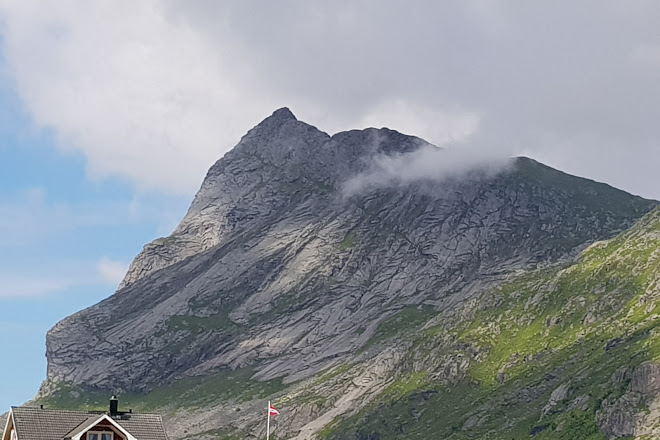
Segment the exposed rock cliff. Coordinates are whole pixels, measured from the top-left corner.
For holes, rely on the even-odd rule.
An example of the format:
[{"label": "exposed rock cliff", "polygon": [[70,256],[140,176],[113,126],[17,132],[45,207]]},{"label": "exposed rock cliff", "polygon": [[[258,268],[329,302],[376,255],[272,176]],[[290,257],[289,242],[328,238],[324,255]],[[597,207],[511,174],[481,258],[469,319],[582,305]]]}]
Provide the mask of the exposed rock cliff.
[{"label": "exposed rock cliff", "polygon": [[[634,223],[657,204],[598,183],[565,174],[523,157],[495,171],[466,170],[462,174],[364,188],[348,197],[343,190],[346,181],[370,169],[375,159],[411,154],[431,146],[422,140],[387,129],[369,129],[328,135],[296,119],[288,109],[280,109],[256,127],[210,169],[185,218],[170,237],[159,239],[146,246],[131,266],[117,293],[99,304],[63,320],[47,336],[48,377],[42,396],[107,390],[153,394],[168,384],[185,383],[187,392],[211,377],[228,390],[238,375],[265,391],[278,392],[284,401],[293,402],[289,417],[279,427],[282,437],[310,438],[338,417],[346,417],[367,406],[401,375],[409,371],[426,372],[439,384],[460,384],[470,379],[472,364],[488,351],[474,343],[457,350],[458,335],[446,331],[424,352],[415,349],[421,342],[401,337],[396,345],[387,344],[403,328],[414,329],[437,319],[458,325],[475,318],[474,311],[491,303],[493,296],[482,296],[513,274],[570,257],[594,241],[610,238]],[[222,426],[256,436],[260,392],[222,396],[220,389],[209,410],[178,410],[171,427],[174,438],[216,436]],[[573,396],[550,380],[555,390],[543,413],[551,415]],[[476,413],[461,425],[465,431],[487,425],[488,413]],[[506,384],[519,360],[512,358],[493,377]],[[562,317],[549,317],[548,326],[560,325]],[[590,315],[597,320],[603,311],[594,308]],[[530,307],[543,298],[530,298]]]}]

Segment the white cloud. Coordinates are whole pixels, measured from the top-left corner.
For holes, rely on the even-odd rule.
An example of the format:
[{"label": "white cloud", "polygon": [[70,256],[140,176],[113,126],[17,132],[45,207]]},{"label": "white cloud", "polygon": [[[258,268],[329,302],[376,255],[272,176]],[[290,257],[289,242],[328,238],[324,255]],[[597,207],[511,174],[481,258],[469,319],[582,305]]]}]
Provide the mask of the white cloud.
[{"label": "white cloud", "polygon": [[439,143],[468,140],[484,151],[505,146],[546,158],[557,166],[622,186],[626,189],[660,198],[660,187],[654,177],[660,131],[657,121],[660,87],[653,72],[658,70],[657,17],[660,12],[660,3],[647,0],[626,4],[612,0],[572,3],[570,7],[552,2],[419,1],[413,6],[399,0],[254,2],[143,0],[57,1],[3,0],[0,4],[4,55],[22,101],[39,125],[53,129],[60,139],[60,148],[82,152],[88,159],[90,177],[120,175],[145,188],[182,193],[194,192],[208,167],[258,121],[282,105],[290,106],[297,116],[331,132],[363,125],[388,126]]},{"label": "white cloud", "polygon": [[644,44],[632,49],[630,57],[633,67],[637,67],[647,71],[651,75],[657,75],[660,70],[660,44],[650,45],[652,44]]},{"label": "white cloud", "polygon": [[106,281],[112,284],[118,285],[124,277],[128,269],[128,264],[124,262],[114,261],[106,257],[102,257],[97,264],[97,269],[102,278]]},{"label": "white cloud", "polygon": [[241,69],[229,68],[235,60],[225,58],[221,47],[210,45],[195,30],[167,15],[160,2],[151,0],[136,2],[130,0],[87,2],[64,0],[53,3],[11,0],[0,5],[0,12],[4,19],[4,53],[13,73],[20,95],[38,124],[55,130],[62,149],[81,151],[87,156],[91,177],[119,175],[129,178],[143,188],[155,188],[171,192],[192,192],[197,188],[207,168],[243,134],[255,120],[265,115],[264,106],[270,107],[263,96],[258,102],[231,76]]},{"label": "white cloud", "polygon": [[441,181],[447,179],[460,177],[466,173],[477,172],[486,175],[492,175],[503,170],[510,164],[510,160],[502,156],[485,156],[480,152],[476,153],[464,150],[450,149],[442,149],[429,145],[425,145],[411,153],[394,155],[395,156],[380,155],[373,158],[366,171],[348,180],[343,187],[343,194],[349,197],[364,190],[391,186],[404,185],[414,181],[427,180]]},{"label": "white cloud", "polygon": [[437,145],[458,142],[465,142],[478,130],[479,122],[479,117],[476,113],[460,111],[452,112],[436,108],[429,107],[401,99],[393,99],[380,103],[365,114],[357,126],[362,127],[391,127],[401,132],[417,136]]}]

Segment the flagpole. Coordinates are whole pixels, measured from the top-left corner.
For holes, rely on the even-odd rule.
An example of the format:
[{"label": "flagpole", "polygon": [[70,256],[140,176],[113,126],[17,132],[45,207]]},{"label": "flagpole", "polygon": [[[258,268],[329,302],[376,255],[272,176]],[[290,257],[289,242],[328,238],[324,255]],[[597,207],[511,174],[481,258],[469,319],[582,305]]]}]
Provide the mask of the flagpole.
[{"label": "flagpole", "polygon": [[268,415],[267,420],[267,440],[269,440],[270,421],[270,409],[271,403],[272,402],[268,401],[267,411]]}]

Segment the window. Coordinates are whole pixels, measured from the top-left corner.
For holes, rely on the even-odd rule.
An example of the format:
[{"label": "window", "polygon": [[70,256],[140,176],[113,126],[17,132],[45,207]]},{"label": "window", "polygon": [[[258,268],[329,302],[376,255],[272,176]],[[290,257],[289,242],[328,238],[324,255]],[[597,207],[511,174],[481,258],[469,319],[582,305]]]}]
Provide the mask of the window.
[{"label": "window", "polygon": [[91,431],[87,433],[87,440],[114,440],[114,433],[110,431],[100,432],[95,432]]}]

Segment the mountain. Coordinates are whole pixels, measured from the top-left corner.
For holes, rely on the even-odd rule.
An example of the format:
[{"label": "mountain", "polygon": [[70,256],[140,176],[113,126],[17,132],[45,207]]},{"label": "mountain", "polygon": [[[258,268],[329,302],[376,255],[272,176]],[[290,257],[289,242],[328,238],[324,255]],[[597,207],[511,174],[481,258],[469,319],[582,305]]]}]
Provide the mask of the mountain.
[{"label": "mountain", "polygon": [[[610,407],[591,399],[567,411],[564,403],[578,392],[579,365],[593,361],[598,368],[607,364],[578,353],[595,349],[604,337],[619,360],[625,357],[630,326],[618,323],[619,315],[645,286],[620,274],[609,284],[566,284],[563,273],[581,274],[595,269],[588,257],[621,247],[637,249],[651,243],[657,212],[609,244],[592,245],[627,230],[658,204],[599,183],[565,174],[524,157],[497,164],[457,164],[454,171],[397,180],[397,173],[411,174],[409,158],[430,152],[442,162],[444,153],[421,139],[387,129],[355,130],[329,135],[299,120],[287,109],[280,109],[247,133],[236,147],[211,167],[185,218],[171,235],[144,246],[113,296],[58,323],[47,335],[48,374],[37,400],[48,405],[67,407],[104,406],[108,394],[120,393],[124,404],[165,412],[171,438],[256,438],[262,435],[263,400],[270,396],[284,411],[274,428],[276,438],[310,438],[315,435],[336,439],[437,438],[433,432],[454,438],[493,438],[493,432],[511,432],[510,438],[527,438],[531,429],[545,437],[579,423],[561,417],[590,415],[597,433],[607,432],[627,390],[604,382],[602,392],[620,388]],[[386,163],[395,176],[387,180],[373,179]],[[636,377],[643,364],[629,363],[626,377]],[[640,249],[639,266],[655,257]],[[605,267],[624,267],[616,258]],[[537,407],[544,398],[549,409]]]}]

